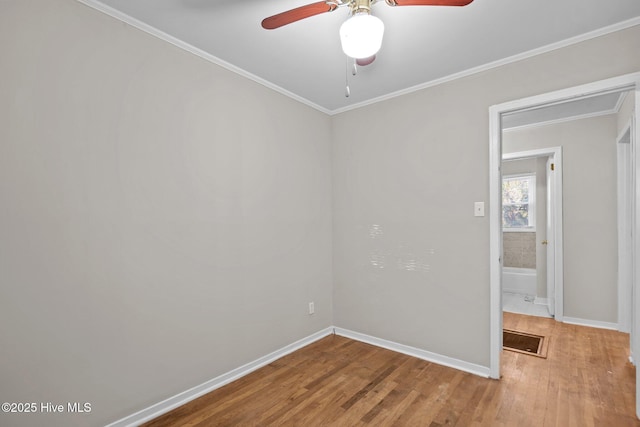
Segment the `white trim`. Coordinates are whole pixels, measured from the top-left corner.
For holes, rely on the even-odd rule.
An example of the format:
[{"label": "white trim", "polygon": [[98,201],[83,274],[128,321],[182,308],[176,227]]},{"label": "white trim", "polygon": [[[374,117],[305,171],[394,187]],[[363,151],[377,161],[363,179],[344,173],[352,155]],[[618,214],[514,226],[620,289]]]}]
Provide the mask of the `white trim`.
[{"label": "white trim", "polygon": [[[634,236],[633,242],[634,262],[634,276],[632,285],[634,298],[632,313],[632,333],[634,337],[631,341],[632,345],[632,355],[637,360],[640,354],[638,347],[640,344],[640,287],[638,283],[640,279],[640,263],[637,259],[638,251],[640,251],[640,237],[638,234],[640,227],[640,150],[638,146],[640,143],[640,73],[636,74],[635,97],[635,102],[632,126],[634,130],[632,140],[634,145],[633,149],[634,153],[632,157],[634,164],[633,168],[635,189],[634,199],[634,219],[632,224]],[[636,369],[636,414],[640,419],[640,369]]]},{"label": "white trim", "polygon": [[562,152],[561,147],[551,147],[547,148],[543,148],[511,153],[506,153],[501,156],[503,160],[515,160],[527,158],[540,157],[547,157],[551,155],[555,155]]},{"label": "white trim", "polygon": [[611,109],[588,113],[572,115],[571,116],[543,121],[505,128],[502,130],[506,132],[525,129],[564,123],[576,120],[580,120],[615,114],[619,113],[621,107],[627,95],[627,92],[621,92],[615,106]]},{"label": "white trim", "polygon": [[242,377],[284,356],[302,348],[316,341],[334,333],[334,329],[331,326],[322,330],[244,365],[178,394],[112,423],[105,427],[124,427],[137,426],[170,411],[195,399]]},{"label": "white trim", "polygon": [[623,105],[628,93],[626,92],[621,92],[617,102],[614,108],[614,113],[617,114],[619,113],[622,106]]},{"label": "white trim", "polygon": [[[632,293],[632,284],[633,276],[631,260],[633,256],[632,230],[633,212],[632,203],[633,197],[632,193],[633,187],[632,181],[633,177],[632,168],[632,116],[616,138],[617,160],[617,217],[618,263],[617,267],[618,313],[618,319],[619,331],[628,333],[631,331]],[[627,134],[629,139],[627,143],[622,142]]]},{"label": "white trim", "polygon": [[581,326],[591,327],[603,329],[614,330],[618,331],[618,324],[616,323],[607,322],[568,317],[565,316],[563,322],[569,324]]},{"label": "white trim", "polygon": [[617,92],[634,89],[636,79],[640,79],[640,72],[636,72],[574,87],[511,101],[492,106],[496,112],[503,114],[507,114],[535,109],[574,100],[596,96],[607,93]]},{"label": "white trim", "polygon": [[549,302],[548,298],[536,297],[535,296],[534,303],[536,305],[541,305],[548,306]]},{"label": "white trim", "polygon": [[551,125],[564,123],[572,121],[598,117],[607,115],[616,114],[618,110],[603,110],[603,111],[581,114],[557,119],[542,121],[534,123],[511,127],[503,129],[504,132],[508,132],[512,131],[532,128]]},{"label": "white trim", "polygon": [[97,0],[76,0],[96,10],[97,10],[178,47],[271,89],[328,115],[334,115],[418,91],[482,72],[556,50],[632,27],[640,24],[640,16],[544,46],[456,73],[365,101],[336,109],[330,110],[268,81],[189,44],[154,27],[132,17]]},{"label": "white trim", "polygon": [[500,366],[503,343],[502,338],[503,323],[502,304],[502,257],[503,245],[501,232],[502,230],[501,211],[499,207],[501,203],[501,193],[502,189],[501,170],[502,157],[501,148],[501,113],[498,106],[491,106],[489,110],[490,114],[490,142],[489,152],[490,200],[489,218],[490,232],[490,335],[490,378],[500,379]]},{"label": "white trim", "polygon": [[487,378],[490,373],[487,367],[467,362],[457,359],[435,353],[409,346],[345,329],[336,327],[334,332],[338,335],[366,343],[431,362]]},{"label": "white trim", "polygon": [[232,64],[160,30],[107,5],[97,0],[77,0],[77,1],[151,35],[215,64],[275,91],[308,106],[326,114],[331,115],[332,111],[260,77]]},{"label": "white trim", "polygon": [[[500,194],[501,176],[500,167],[502,159],[502,141],[501,118],[503,114],[524,110],[607,92],[635,89],[636,95],[636,106],[640,104],[640,71],[583,85],[491,106],[489,110],[489,157],[490,199],[489,215],[490,233],[489,239],[490,247],[489,269],[490,273],[490,374],[492,378],[500,378],[500,358],[502,347],[502,298],[501,267],[502,245],[500,237],[501,224],[500,211]],[[640,229],[640,185],[636,185],[635,203],[637,208],[635,222]],[[634,313],[640,308],[640,292],[635,292]],[[637,281],[640,276],[640,263],[636,262],[634,284],[635,290]],[[640,393],[636,393],[636,412],[640,416]],[[635,316],[635,334],[639,333],[640,316]],[[640,150],[636,150],[636,168],[640,167]],[[640,108],[635,108],[636,123],[640,122]],[[636,373],[637,387],[640,391],[640,370]],[[636,247],[640,246],[640,240],[637,233],[635,234]],[[636,184],[640,178],[640,172],[636,177]],[[563,301],[556,301],[556,305],[561,305]],[[636,127],[636,137],[638,133],[638,127]]]}]

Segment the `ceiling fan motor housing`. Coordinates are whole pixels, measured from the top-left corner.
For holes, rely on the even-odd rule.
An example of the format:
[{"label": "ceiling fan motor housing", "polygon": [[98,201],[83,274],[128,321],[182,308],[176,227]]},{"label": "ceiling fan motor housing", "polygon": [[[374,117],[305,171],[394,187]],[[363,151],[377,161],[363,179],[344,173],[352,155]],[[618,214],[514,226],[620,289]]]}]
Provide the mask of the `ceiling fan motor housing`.
[{"label": "ceiling fan motor housing", "polygon": [[371,0],[352,0],[351,4],[350,2],[351,14],[354,15],[360,13],[365,13],[370,14],[371,8]]}]

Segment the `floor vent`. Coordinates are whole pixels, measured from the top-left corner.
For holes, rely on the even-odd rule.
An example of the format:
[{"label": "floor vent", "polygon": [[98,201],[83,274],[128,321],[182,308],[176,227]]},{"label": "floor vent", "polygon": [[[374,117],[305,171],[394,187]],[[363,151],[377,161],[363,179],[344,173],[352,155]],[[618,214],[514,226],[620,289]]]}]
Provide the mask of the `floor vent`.
[{"label": "floor vent", "polygon": [[503,329],[503,349],[539,357],[546,358],[547,354],[547,341],[544,336],[521,332],[507,329]]}]

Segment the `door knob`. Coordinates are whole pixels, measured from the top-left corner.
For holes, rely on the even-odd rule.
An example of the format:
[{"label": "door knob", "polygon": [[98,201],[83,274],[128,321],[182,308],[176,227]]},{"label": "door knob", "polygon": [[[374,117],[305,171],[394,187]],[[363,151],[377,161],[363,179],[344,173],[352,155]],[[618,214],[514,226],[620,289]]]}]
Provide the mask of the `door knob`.
[{"label": "door knob", "polygon": [[548,243],[548,241],[547,240],[543,240],[541,243],[544,245],[547,245]]}]

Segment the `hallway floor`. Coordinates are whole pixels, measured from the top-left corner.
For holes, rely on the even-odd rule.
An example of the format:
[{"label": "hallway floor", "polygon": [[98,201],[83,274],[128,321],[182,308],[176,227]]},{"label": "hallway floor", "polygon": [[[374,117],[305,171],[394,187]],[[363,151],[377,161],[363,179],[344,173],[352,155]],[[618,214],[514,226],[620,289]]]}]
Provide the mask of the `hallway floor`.
[{"label": "hallway floor", "polygon": [[507,292],[503,292],[503,311],[508,312],[548,318],[552,317],[549,313],[548,309],[546,305],[535,304],[533,301],[535,297]]}]

